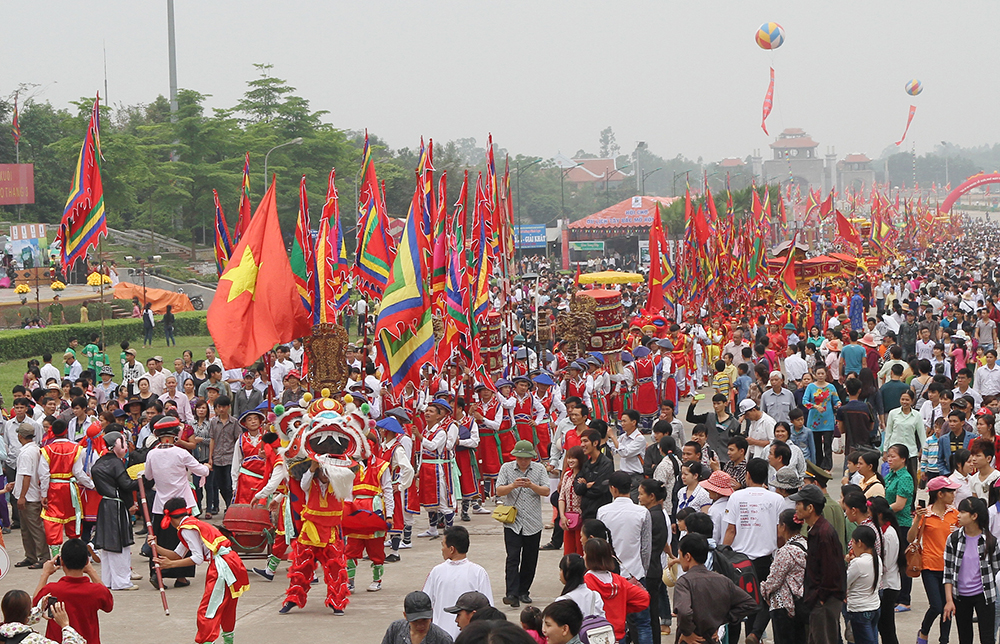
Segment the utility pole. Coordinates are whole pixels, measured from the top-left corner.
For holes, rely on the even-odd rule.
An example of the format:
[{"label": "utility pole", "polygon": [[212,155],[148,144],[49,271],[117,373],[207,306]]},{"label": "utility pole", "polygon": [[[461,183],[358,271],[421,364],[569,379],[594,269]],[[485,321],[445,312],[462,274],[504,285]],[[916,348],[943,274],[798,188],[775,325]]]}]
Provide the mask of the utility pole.
[{"label": "utility pole", "polygon": [[170,104],[171,122],[176,122],[177,118],[178,105],[177,100],[177,80],[176,57],[175,32],[174,19],[174,4],[173,0],[167,0],[168,40],[169,76]]}]

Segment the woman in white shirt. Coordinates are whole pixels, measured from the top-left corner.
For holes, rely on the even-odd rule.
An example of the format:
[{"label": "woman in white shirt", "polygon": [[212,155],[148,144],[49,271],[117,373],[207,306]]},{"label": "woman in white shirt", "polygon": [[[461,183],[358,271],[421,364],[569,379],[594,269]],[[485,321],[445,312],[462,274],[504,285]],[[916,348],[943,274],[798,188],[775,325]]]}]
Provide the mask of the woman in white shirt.
[{"label": "woman in white shirt", "polygon": [[580,609],[584,617],[595,615],[604,617],[604,604],[601,595],[587,586],[584,580],[587,570],[583,557],[573,552],[563,557],[559,563],[560,581],[564,584],[562,595],[556,598],[556,601],[567,599],[574,601]]},{"label": "woman in white shirt", "polygon": [[881,577],[882,588],[878,629],[879,635],[883,644],[898,644],[895,621],[895,604],[901,588],[901,580],[899,564],[900,549],[898,521],[887,500],[882,497],[876,497],[869,500],[870,515],[873,523],[879,528],[881,534],[882,550],[881,562],[883,566]]},{"label": "woman in white shirt", "polygon": [[878,644],[877,624],[880,605],[879,588],[880,558],[874,554],[876,541],[876,534],[870,526],[860,526],[853,532],[850,544],[849,561],[847,573],[847,603],[845,615],[846,621],[851,624],[855,644]]},{"label": "woman in white shirt", "polygon": [[707,491],[699,485],[702,466],[700,462],[684,462],[681,467],[681,480],[684,485],[677,492],[678,503],[676,507],[677,511],[689,507],[696,511],[700,511],[706,506],[711,505],[712,501]]}]

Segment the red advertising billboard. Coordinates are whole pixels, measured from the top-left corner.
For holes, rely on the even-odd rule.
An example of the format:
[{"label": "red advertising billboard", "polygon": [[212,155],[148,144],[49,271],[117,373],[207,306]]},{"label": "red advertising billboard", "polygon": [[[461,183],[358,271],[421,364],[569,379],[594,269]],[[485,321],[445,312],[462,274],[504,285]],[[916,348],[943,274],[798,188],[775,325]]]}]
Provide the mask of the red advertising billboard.
[{"label": "red advertising billboard", "polygon": [[34,204],[33,164],[0,164],[0,205]]}]

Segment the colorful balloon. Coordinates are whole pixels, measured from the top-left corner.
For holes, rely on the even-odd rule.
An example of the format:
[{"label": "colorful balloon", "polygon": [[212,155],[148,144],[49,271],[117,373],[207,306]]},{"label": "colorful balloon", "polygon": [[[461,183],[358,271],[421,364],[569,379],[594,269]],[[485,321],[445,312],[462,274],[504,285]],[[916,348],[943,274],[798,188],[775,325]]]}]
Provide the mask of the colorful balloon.
[{"label": "colorful balloon", "polygon": [[756,44],[763,49],[768,50],[776,49],[782,45],[784,40],[784,29],[777,23],[773,22],[769,22],[762,25],[756,33]]},{"label": "colorful balloon", "polygon": [[919,95],[922,91],[923,87],[921,81],[916,79],[912,79],[905,84],[905,89],[908,95],[914,96]]}]

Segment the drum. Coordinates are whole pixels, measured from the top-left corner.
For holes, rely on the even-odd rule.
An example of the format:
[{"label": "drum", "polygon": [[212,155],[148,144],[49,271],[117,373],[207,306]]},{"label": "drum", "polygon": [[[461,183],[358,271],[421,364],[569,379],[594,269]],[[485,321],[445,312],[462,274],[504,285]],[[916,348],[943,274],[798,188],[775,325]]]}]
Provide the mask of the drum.
[{"label": "drum", "polygon": [[607,289],[591,289],[579,291],[577,295],[581,295],[593,298],[596,302],[596,307],[594,311],[595,329],[590,340],[589,351],[598,351],[606,355],[618,354],[623,349],[625,332],[624,311],[621,301],[621,292]]}]

